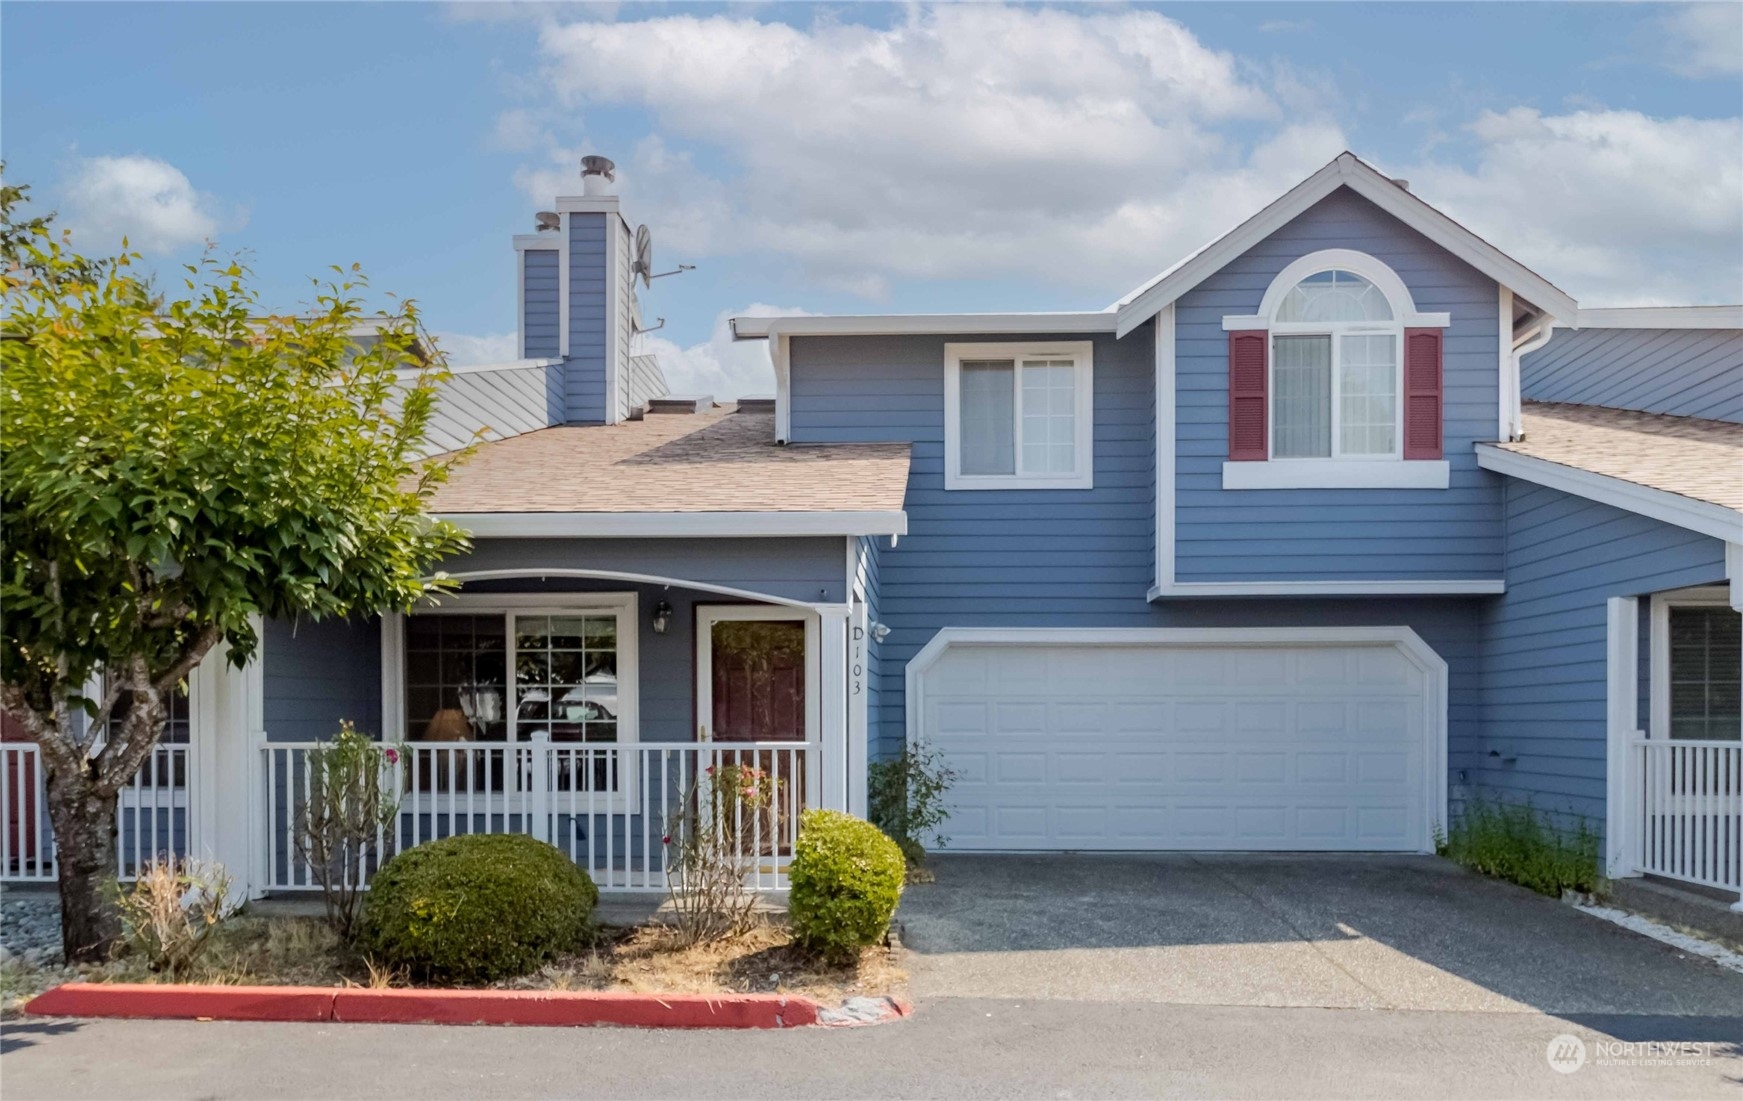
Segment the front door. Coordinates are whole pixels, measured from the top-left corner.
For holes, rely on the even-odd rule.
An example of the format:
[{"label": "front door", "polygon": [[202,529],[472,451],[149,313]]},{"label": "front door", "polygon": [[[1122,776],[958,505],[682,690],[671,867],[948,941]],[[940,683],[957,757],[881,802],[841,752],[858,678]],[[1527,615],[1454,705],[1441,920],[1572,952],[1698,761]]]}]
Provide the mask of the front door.
[{"label": "front door", "polygon": [[815,727],[817,701],[815,661],[817,626],[816,616],[794,608],[718,605],[698,607],[697,718],[701,739],[719,742],[804,742]]}]

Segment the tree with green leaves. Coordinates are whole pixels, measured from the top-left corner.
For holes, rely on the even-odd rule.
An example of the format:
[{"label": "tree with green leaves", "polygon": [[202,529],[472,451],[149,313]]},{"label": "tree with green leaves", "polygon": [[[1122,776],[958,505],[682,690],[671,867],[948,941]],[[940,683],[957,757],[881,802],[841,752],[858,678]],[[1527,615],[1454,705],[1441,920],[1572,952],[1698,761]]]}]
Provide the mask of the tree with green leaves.
[{"label": "tree with green leaves", "polygon": [[0,706],[40,748],[56,850],[65,955],[71,960],[103,959],[121,931],[115,900],[117,793],[138,772],[163,732],[172,695],[215,647],[239,667],[254,653],[262,619],[357,617],[411,606],[451,584],[435,566],[466,547],[464,532],[426,516],[425,505],[454,461],[420,459],[443,371],[423,351],[413,302],[367,318],[360,297],[368,285],[354,267],[315,283],[312,308],[296,316],[262,316],[245,266],[208,257],[186,269],[185,295],[160,297],[135,273],[137,254],[84,258],[42,218],[16,217],[25,189],[7,186],[1,194],[0,269],[6,308],[0,328]]}]

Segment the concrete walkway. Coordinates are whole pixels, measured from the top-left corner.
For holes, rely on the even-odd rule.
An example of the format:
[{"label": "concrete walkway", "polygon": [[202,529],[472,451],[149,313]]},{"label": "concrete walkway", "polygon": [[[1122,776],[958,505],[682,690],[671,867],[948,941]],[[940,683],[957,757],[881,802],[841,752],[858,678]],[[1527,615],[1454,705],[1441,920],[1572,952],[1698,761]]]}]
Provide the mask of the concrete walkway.
[{"label": "concrete walkway", "polygon": [[938,882],[910,887],[899,912],[916,1000],[956,997],[1142,1002],[1209,1005],[1550,1013],[1562,1016],[1635,1014],[1734,1017],[1743,1013],[1743,976],[1518,888],[1470,874],[1433,856],[1172,855],[941,856],[934,859]]}]

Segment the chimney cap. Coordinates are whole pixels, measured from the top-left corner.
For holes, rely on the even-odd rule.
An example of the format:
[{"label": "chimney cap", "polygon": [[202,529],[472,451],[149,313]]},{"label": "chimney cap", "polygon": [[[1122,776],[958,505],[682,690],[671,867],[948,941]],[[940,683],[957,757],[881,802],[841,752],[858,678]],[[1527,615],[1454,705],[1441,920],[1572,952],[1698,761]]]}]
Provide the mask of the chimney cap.
[{"label": "chimney cap", "polygon": [[603,176],[606,181],[615,181],[615,163],[608,158],[598,155],[585,155],[581,159],[582,169],[581,174],[583,178],[594,175]]}]

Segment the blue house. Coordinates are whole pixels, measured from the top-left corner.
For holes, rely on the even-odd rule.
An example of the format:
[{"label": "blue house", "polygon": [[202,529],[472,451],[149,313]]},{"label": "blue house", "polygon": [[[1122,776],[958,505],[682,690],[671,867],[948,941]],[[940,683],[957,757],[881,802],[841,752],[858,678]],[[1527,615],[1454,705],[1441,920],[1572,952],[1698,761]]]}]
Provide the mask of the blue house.
[{"label": "blue house", "polygon": [[523,359],[455,373],[438,447],[491,431],[434,505],[475,534],[475,550],[447,566],[463,590],[421,613],[365,623],[267,624],[262,657],[245,672],[201,671],[194,686],[191,740],[218,788],[253,793],[210,819],[249,824],[214,841],[262,892],[310,885],[285,836],[306,746],[347,718],[408,746],[399,845],[453,832],[525,830],[565,848],[608,889],[662,888],[661,823],[708,767],[739,762],[773,775],[778,799],[757,827],[765,886],[779,887],[799,807],[820,804],[865,813],[867,762],[925,741],[953,765],[949,849],[1427,851],[1465,799],[1518,798],[1601,831],[1610,875],[1658,874],[1733,892],[1743,888],[1743,647],[1743,306],[1594,311],[1347,152],[1235,228],[1098,312],[737,318],[737,338],[767,341],[777,380],[774,401],[672,397],[639,340],[646,257],[600,172],[516,242]]}]

